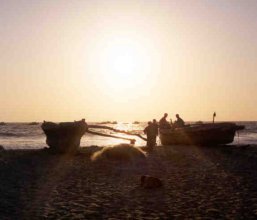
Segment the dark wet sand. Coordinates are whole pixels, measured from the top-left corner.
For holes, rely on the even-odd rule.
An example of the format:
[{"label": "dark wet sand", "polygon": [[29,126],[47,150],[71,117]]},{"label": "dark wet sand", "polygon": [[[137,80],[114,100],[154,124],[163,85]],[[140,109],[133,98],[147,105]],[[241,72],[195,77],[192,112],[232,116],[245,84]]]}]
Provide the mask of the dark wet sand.
[{"label": "dark wet sand", "polygon": [[[208,219],[212,218],[219,219],[253,219],[257,217],[257,146],[238,147],[240,146],[213,147],[177,146],[170,147],[157,147],[156,151],[149,155],[146,160],[131,163],[117,162],[98,162],[94,163],[90,161],[90,155],[93,150],[85,149],[75,156],[63,156],[50,154],[45,150],[26,150],[4,151],[0,152],[0,219],[109,219],[168,219],[201,218]],[[142,174],[152,175],[161,178],[164,183],[163,189],[149,190],[139,188],[139,179]]]}]

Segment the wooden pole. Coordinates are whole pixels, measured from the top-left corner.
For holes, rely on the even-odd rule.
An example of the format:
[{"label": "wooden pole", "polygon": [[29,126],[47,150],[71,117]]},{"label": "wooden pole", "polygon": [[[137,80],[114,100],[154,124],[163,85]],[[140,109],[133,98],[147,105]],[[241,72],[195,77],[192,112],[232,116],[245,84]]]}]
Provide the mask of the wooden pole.
[{"label": "wooden pole", "polygon": [[214,112],[213,115],[213,123],[214,123],[216,115],[216,112]]}]

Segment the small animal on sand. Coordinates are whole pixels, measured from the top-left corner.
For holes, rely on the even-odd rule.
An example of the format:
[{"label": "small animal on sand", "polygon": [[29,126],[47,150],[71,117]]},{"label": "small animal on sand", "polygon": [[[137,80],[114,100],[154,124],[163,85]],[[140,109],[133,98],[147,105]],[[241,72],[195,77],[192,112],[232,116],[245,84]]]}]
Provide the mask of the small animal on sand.
[{"label": "small animal on sand", "polygon": [[159,178],[147,175],[142,175],[141,178],[141,182],[140,186],[146,189],[151,189],[158,188],[163,186],[162,182]]}]

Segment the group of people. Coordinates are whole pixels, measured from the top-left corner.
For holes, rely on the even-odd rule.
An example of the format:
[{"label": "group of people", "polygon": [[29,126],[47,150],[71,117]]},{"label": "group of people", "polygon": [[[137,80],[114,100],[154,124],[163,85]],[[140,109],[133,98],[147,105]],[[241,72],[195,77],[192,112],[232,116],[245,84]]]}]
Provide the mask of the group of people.
[{"label": "group of people", "polygon": [[178,115],[180,114],[176,114],[176,117],[177,119],[173,124],[172,121],[168,122],[167,119],[168,115],[166,112],[163,117],[160,119],[159,124],[159,128],[162,129],[166,129],[175,128],[184,127],[185,124],[183,119]]},{"label": "group of people", "polygon": [[147,136],[147,148],[148,146],[149,150],[152,150],[155,145],[156,147],[156,140],[159,132],[158,131],[159,127],[161,129],[172,129],[183,127],[185,126],[184,120],[177,114],[176,115],[177,120],[173,123],[171,122],[173,121],[168,122],[167,119],[168,115],[166,112],[163,117],[159,120],[159,123],[157,123],[156,119],[153,119],[153,121],[149,121],[148,124],[148,125],[144,130],[144,132]]}]

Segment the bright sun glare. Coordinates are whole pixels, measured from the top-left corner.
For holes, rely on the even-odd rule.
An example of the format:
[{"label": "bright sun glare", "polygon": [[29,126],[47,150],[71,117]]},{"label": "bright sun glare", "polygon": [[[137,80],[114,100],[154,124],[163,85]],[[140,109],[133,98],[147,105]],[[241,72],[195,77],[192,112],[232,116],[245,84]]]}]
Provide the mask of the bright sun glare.
[{"label": "bright sun glare", "polygon": [[132,75],[134,74],[132,73],[143,67],[141,65],[143,64],[141,59],[139,56],[139,51],[135,50],[135,48],[131,48],[126,45],[114,45],[107,53],[107,57],[106,61],[108,66],[108,69],[116,76],[125,76]]},{"label": "bright sun glare", "polygon": [[135,41],[135,42],[128,40],[121,40],[118,42],[114,42],[106,46],[101,55],[101,60],[100,64],[102,69],[101,71],[106,84],[110,87],[125,88],[133,88],[136,86],[140,86],[140,84],[144,83],[147,78],[150,63],[149,54],[147,54],[147,48]]}]

